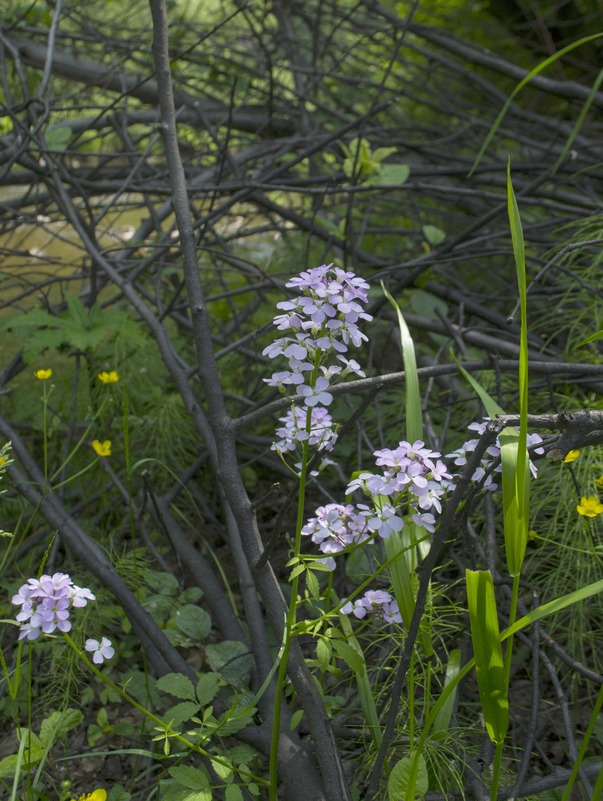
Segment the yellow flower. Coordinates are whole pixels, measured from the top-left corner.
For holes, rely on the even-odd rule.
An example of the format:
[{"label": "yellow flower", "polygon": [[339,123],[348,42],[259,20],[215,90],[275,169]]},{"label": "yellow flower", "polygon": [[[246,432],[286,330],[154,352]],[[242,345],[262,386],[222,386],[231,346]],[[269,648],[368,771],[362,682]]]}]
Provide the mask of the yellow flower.
[{"label": "yellow flower", "polygon": [[52,369],[48,368],[49,369],[38,369],[33,373],[36,378],[43,381],[48,380],[52,375]]},{"label": "yellow flower", "polygon": [[[106,457],[111,456],[111,440],[106,440],[102,442],[98,440],[95,440],[91,443],[94,450],[99,457]],[[97,801],[95,798],[93,801]]]},{"label": "yellow flower", "polygon": [[568,464],[573,462],[578,458],[580,454],[580,450],[576,449],[575,450],[571,450],[568,452],[563,460],[564,463]]},{"label": "yellow flower", "polygon": [[576,507],[579,514],[591,518],[595,517],[603,512],[603,504],[601,504],[597,496],[583,497],[581,499],[581,503]]},{"label": "yellow flower", "polygon": [[[106,801],[107,797],[107,793],[105,789],[99,788],[90,793],[86,794],[82,794],[77,800],[78,801]],[[76,798],[71,800],[76,801]]]},{"label": "yellow flower", "polygon": [[108,372],[106,371],[100,372],[97,377],[104,384],[114,383],[119,381],[119,377],[118,373],[114,370]]},{"label": "yellow flower", "polygon": [[603,475],[602,475],[595,479],[595,484],[600,487],[603,487]]}]

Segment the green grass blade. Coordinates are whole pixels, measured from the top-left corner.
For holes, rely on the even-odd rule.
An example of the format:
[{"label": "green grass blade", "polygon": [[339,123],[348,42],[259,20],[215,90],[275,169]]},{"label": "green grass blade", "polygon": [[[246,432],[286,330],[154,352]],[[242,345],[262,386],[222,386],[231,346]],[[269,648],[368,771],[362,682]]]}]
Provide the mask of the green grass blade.
[{"label": "green grass blade", "polygon": [[563,162],[571,148],[586,118],[594,100],[603,82],[603,69],[601,69],[583,106],[579,114],[575,124],[552,170],[553,175],[557,171],[559,167]]},{"label": "green grass blade", "polygon": [[339,619],[342,630],[346,637],[346,642],[357,652],[361,659],[363,666],[361,670],[354,670],[355,678],[357,684],[359,697],[366,724],[369,730],[374,743],[377,748],[381,745],[382,737],[381,726],[374,698],[368,676],[363,652],[360,644],[354,634],[351,623],[347,616],[339,613]]},{"label": "green grass blade", "polygon": [[487,571],[474,571],[466,570],[467,592],[471,632],[479,694],[487,732],[491,740],[498,744],[503,742],[507,731],[509,718],[508,697],[494,589],[491,573]]},{"label": "green grass blade", "polygon": [[[432,725],[433,739],[438,739],[438,733],[445,733],[449,729],[452,716],[454,710],[456,694],[456,689],[454,692],[447,694],[445,702],[438,711],[435,717]],[[460,671],[461,657],[461,649],[454,649],[449,652],[443,691],[445,691],[447,686],[453,681]]]},{"label": "green grass blade", "polygon": [[535,77],[560,58],[583,44],[590,42],[602,37],[603,33],[598,33],[583,38],[561,49],[542,62],[523,78],[513,91],[506,102],[487,135],[485,140],[476,157],[469,174],[471,176],[479,164],[485,152],[489,146],[516,95]]},{"label": "green grass blade", "polygon": [[422,408],[414,345],[410,332],[398,305],[395,300],[382,283],[383,292],[396,311],[398,320],[405,375],[406,413],[406,429],[408,440],[412,442],[423,439],[423,422]]},{"label": "green grass blade", "polygon": [[[510,159],[507,168],[507,185],[508,211],[516,269],[521,317],[519,371],[520,423],[515,453],[510,461],[514,461],[513,469],[514,499],[507,499],[513,516],[509,521],[509,532],[505,520],[505,535],[507,564],[510,575],[515,576],[520,574],[527,544],[530,477],[528,469],[527,438],[528,394],[528,362],[527,287],[524,240],[521,220],[511,178]],[[511,475],[509,471],[507,491],[511,492]],[[506,466],[503,462],[503,477]],[[503,498],[505,488],[503,484]]]}]

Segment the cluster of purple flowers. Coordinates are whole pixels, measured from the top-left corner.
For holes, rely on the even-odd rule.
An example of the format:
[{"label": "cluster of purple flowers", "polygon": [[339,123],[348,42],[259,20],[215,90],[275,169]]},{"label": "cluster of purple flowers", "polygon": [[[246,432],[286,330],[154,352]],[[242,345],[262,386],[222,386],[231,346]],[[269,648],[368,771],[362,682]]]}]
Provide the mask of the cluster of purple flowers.
[{"label": "cluster of purple flowers", "polygon": [[[346,495],[360,489],[371,500],[371,504],[329,504],[318,509],[302,530],[302,535],[310,536],[312,540],[327,557],[322,560],[331,570],[335,567],[334,555],[353,545],[375,541],[376,536],[385,539],[402,530],[407,519],[432,534],[435,529],[436,515],[442,511],[441,499],[452,486],[452,478],[438,453],[425,447],[424,441],[411,443],[402,440],[395,449],[384,449],[374,452],[377,466],[382,468],[381,473],[362,472],[349,484]],[[362,597],[343,606],[341,612],[363,618],[369,611],[385,622],[401,622],[397,602],[388,592],[370,590]]]},{"label": "cluster of purple flowers", "polygon": [[368,612],[374,614],[377,619],[387,623],[401,623],[402,620],[397,603],[390,593],[382,590],[369,590],[360,598],[353,601],[349,601],[342,606],[340,611],[344,614],[352,614],[360,619],[364,618]]},{"label": "cluster of purple flowers", "polygon": [[[333,447],[336,437],[327,409],[333,398],[330,388],[332,380],[352,373],[364,377],[364,373],[356,361],[345,356],[351,344],[357,348],[368,338],[359,330],[358,321],[373,319],[362,309],[368,300],[368,283],[354,274],[329,264],[310,269],[287,282],[286,287],[302,290],[302,296],[276,304],[283,312],[274,318],[275,327],[289,334],[271,343],[262,353],[270,358],[285,357],[289,363],[289,369],[273,373],[265,382],[285,393],[290,386],[303,398],[303,407],[294,407],[279,421],[284,424],[277,432],[280,438],[272,447],[280,454],[297,450],[298,443],[306,441],[328,451]],[[334,354],[337,359],[329,363]]]},{"label": "cluster of purple flowers", "polygon": [[[71,630],[70,613],[71,609],[85,607],[89,601],[95,600],[95,595],[88,589],[75,585],[68,574],[58,572],[51,575],[42,575],[39,579],[31,578],[19,588],[18,592],[12,598],[12,603],[21,607],[21,611],[17,614],[16,619],[21,625],[19,639],[35,640],[42,634],[50,634],[56,631],[67,633]],[[113,654],[111,643],[106,637],[99,643],[95,640],[86,640],[86,651],[94,651],[93,661],[100,663],[106,658],[110,658]]]},{"label": "cluster of purple flowers", "polygon": [[[385,538],[395,531],[401,530],[403,522],[395,520],[399,512],[430,533],[434,532],[436,519],[434,513],[442,513],[441,499],[452,486],[452,477],[447,471],[446,465],[441,461],[441,454],[425,447],[425,443],[417,439],[413,444],[402,440],[395,449],[384,449],[375,451],[376,465],[382,467],[382,474],[363,472],[348,485],[347,495],[359,489],[375,501],[375,516],[368,522],[371,528]],[[389,497],[389,503],[377,500],[378,496]]]},{"label": "cluster of purple flowers", "polygon": [[[480,460],[480,465],[473,473],[472,480],[477,483],[481,483],[483,488],[490,491],[496,490],[498,485],[493,478],[494,474],[501,472],[502,468],[500,461],[501,452],[499,439],[497,438],[495,444],[487,448],[486,455]],[[478,437],[467,440],[461,447],[445,456],[454,460],[454,464],[459,467],[465,467],[469,455],[474,451],[479,439],[485,431],[489,418],[485,418],[482,422],[471,423],[468,428],[477,433]],[[527,433],[527,448],[533,448],[535,453],[540,455],[544,454],[544,449],[536,446],[543,441],[541,436],[535,433]],[[530,459],[529,465],[533,476],[537,476],[537,468]]]}]

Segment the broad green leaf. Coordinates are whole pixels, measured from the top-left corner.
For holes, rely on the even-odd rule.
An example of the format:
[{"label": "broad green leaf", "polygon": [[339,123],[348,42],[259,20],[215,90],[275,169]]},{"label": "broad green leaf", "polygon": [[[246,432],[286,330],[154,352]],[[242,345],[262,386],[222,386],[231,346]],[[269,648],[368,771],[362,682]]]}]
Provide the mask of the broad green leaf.
[{"label": "broad green leaf", "polygon": [[184,787],[194,790],[204,790],[210,786],[210,781],[209,776],[205,768],[199,768],[191,766],[182,765],[170,767],[169,771],[170,775]]},{"label": "broad green leaf", "polygon": [[441,229],[434,225],[428,224],[422,226],[422,232],[425,239],[429,245],[435,247],[442,243],[446,238],[446,233]]},{"label": "broad green leaf", "polygon": [[466,570],[467,593],[471,632],[479,694],[487,732],[493,742],[499,744],[503,742],[507,731],[509,718],[508,697],[494,589],[491,573],[487,571],[474,571]]},{"label": "broad green leaf", "polygon": [[132,795],[127,791],[126,791],[122,784],[118,782],[112,786],[109,792],[108,796],[107,801],[130,801]]},{"label": "broad green leaf", "polygon": [[147,570],[144,575],[146,584],[158,594],[173,597],[178,593],[179,587],[178,579],[172,574],[167,572]]},{"label": "broad green leaf", "polygon": [[448,304],[442,299],[426,290],[420,289],[413,289],[410,298],[410,302],[413,309],[416,313],[425,317],[436,318],[438,312],[445,316],[448,311]]},{"label": "broad green leaf", "polygon": [[218,673],[210,672],[202,674],[197,685],[196,691],[196,695],[200,705],[203,706],[207,706],[215,698],[222,683],[221,677]]},{"label": "broad green leaf", "polygon": [[157,679],[156,686],[161,692],[166,692],[179,699],[184,700],[196,701],[197,699],[194,686],[190,679],[182,674],[176,673],[169,673]]},{"label": "broad green leaf", "polygon": [[382,185],[398,186],[402,185],[407,181],[410,174],[410,170],[409,166],[402,164],[383,164],[378,172],[375,176],[368,179],[367,183],[371,185]]},{"label": "broad green leaf", "polygon": [[40,726],[40,744],[47,749],[51,748],[55,741],[60,738],[79,725],[83,718],[82,712],[75,709],[69,708],[62,711],[56,711],[49,714],[42,722]]},{"label": "broad green leaf", "polygon": [[175,622],[178,628],[184,633],[193,639],[200,640],[204,640],[210,633],[212,624],[210,616],[205,609],[195,605],[187,604],[180,608],[176,613],[175,618]]},{"label": "broad green leaf", "polygon": [[225,796],[225,801],[243,801],[243,795],[241,790],[239,786],[235,784],[231,784],[226,787]]},{"label": "broad green leaf", "polygon": [[42,745],[36,734],[27,728],[22,728],[20,734],[20,742],[19,753],[8,756],[0,761],[0,778],[6,776],[11,776],[25,769],[33,768],[41,762],[47,756],[47,751]]},{"label": "broad green leaf", "polygon": [[229,765],[218,762],[212,759],[211,765],[217,776],[218,776],[224,781],[229,783],[233,780],[234,774],[233,767]]},{"label": "broad green leaf", "polygon": [[340,658],[355,672],[360,672],[365,670],[364,661],[362,655],[353,647],[347,642],[338,639],[334,639],[331,641],[333,649],[339,658]]},{"label": "broad green leaf", "polygon": [[64,126],[57,127],[49,129],[46,135],[46,144],[49,150],[64,152],[67,145],[72,135],[71,128]]},{"label": "broad green leaf", "polygon": [[405,756],[396,763],[392,769],[388,781],[388,801],[415,801],[415,799],[422,799],[428,791],[428,775],[426,763],[424,757],[419,754],[416,758],[418,761],[418,770],[414,787],[411,786],[411,773],[415,757],[413,756]]},{"label": "broad green leaf", "polygon": [[248,687],[250,683],[253,660],[249,647],[240,641],[229,640],[206,646],[205,651],[206,657],[212,670],[220,674],[225,681],[234,686],[241,689]]},{"label": "broad green leaf", "polygon": [[185,701],[175,705],[165,712],[162,717],[165,724],[175,728],[184,722],[191,719],[193,717],[198,713],[200,707],[200,703]]}]

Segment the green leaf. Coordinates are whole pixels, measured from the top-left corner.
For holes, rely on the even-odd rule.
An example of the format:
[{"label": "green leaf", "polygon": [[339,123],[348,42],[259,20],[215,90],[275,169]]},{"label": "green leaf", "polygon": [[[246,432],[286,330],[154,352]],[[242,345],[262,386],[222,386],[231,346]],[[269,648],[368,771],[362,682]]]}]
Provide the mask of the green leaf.
[{"label": "green leaf", "polygon": [[[512,471],[507,477],[507,487],[509,491],[514,484],[514,498],[508,498],[507,503],[511,506],[509,519],[505,519],[505,541],[508,571],[513,577],[520,574],[527,546],[530,487],[529,457],[527,451],[528,381],[528,334],[527,311],[527,287],[524,240],[521,220],[511,178],[510,159],[507,168],[507,182],[508,210],[516,269],[521,315],[519,375],[520,424],[516,447],[511,454]],[[505,479],[505,464],[503,460],[503,483]],[[504,482],[503,484],[503,504],[504,500]]]},{"label": "green leaf", "polygon": [[406,756],[399,760],[394,766],[391,771],[388,782],[388,801],[413,801],[418,798],[422,799],[428,791],[428,774],[425,760],[422,755],[418,755],[418,770],[413,789],[410,785],[412,767],[415,760],[414,756]]},{"label": "green leaf", "polygon": [[384,185],[399,186],[404,184],[407,180],[410,173],[410,169],[407,165],[399,164],[383,164],[376,175],[368,179],[366,183],[373,185]]},{"label": "green leaf", "polygon": [[490,739],[497,744],[504,742],[509,720],[508,693],[504,666],[493,581],[490,571],[474,571],[466,570],[466,577],[468,604],[479,694],[486,727]]},{"label": "green leaf", "polygon": [[306,583],[310,597],[317,601],[320,597],[320,588],[318,580],[316,576],[311,569],[307,569],[305,575]]},{"label": "green leaf", "polygon": [[297,728],[301,721],[304,715],[304,709],[298,709],[292,714],[290,722],[290,730],[293,731]]},{"label": "green leaf", "polygon": [[167,572],[147,570],[144,575],[146,584],[158,594],[173,597],[178,593],[179,587],[178,579],[172,574]]},{"label": "green leaf", "polygon": [[235,784],[231,784],[226,787],[225,796],[225,801],[243,801],[243,795],[241,790],[239,786]]},{"label": "green leaf", "polygon": [[331,642],[333,649],[339,658],[346,662],[349,667],[356,672],[360,672],[364,670],[364,661],[362,655],[354,648],[346,642],[338,639],[333,639]]},{"label": "green leaf", "polygon": [[197,714],[201,704],[188,701],[185,701],[175,705],[165,712],[162,717],[165,724],[176,728],[185,721],[189,720]]},{"label": "green leaf", "polygon": [[184,633],[193,639],[200,640],[204,640],[210,633],[212,624],[209,614],[202,608],[191,604],[187,604],[180,608],[176,613],[175,618],[175,622],[178,628]]},{"label": "green leaf", "polygon": [[210,778],[205,768],[199,768],[191,766],[182,765],[178,766],[174,766],[169,769],[169,774],[184,787],[194,790],[204,790],[210,787]]},{"label": "green leaf", "polygon": [[398,320],[405,375],[406,417],[406,433],[410,442],[422,439],[423,435],[422,408],[414,345],[409,329],[397,303],[382,283],[383,292],[396,311]]},{"label": "green leaf", "polygon": [[591,342],[596,341],[603,338],[603,330],[595,333],[580,342],[574,346],[574,350],[587,344]]},{"label": "green leaf", "polygon": [[47,751],[42,745],[37,735],[27,728],[22,728],[20,734],[20,742],[19,753],[8,756],[0,761],[0,777],[15,775],[24,769],[28,769],[36,766],[46,757]]},{"label": "green leaf", "polygon": [[441,229],[434,225],[428,224],[422,226],[422,232],[425,239],[429,245],[435,247],[442,243],[446,238],[446,233]]},{"label": "green leaf", "polygon": [[72,136],[71,128],[64,126],[58,126],[48,130],[46,137],[46,144],[49,150],[58,151],[63,152]]},{"label": "green leaf", "polygon": [[203,674],[200,678],[196,690],[196,696],[201,706],[207,706],[216,696],[219,688],[222,682],[222,677],[217,673],[209,672]]},{"label": "green leaf", "polygon": [[231,782],[234,776],[233,767],[218,761],[212,760],[211,765],[217,776],[227,783]]},{"label": "green leaf", "polygon": [[211,668],[220,674],[225,681],[237,688],[243,689],[249,686],[251,678],[252,662],[252,656],[248,647],[241,641],[225,640],[221,642],[206,646],[205,651],[206,657]]},{"label": "green leaf", "polygon": [[48,715],[41,723],[39,740],[42,746],[49,750],[55,742],[80,724],[83,718],[83,713],[75,709],[69,708],[62,711],[55,711]]},{"label": "green leaf", "polygon": [[329,640],[325,638],[321,638],[317,641],[316,648],[316,653],[318,664],[322,670],[326,670],[330,663],[332,652],[331,644]]},{"label": "green leaf", "polygon": [[197,698],[193,684],[190,679],[182,674],[176,673],[169,673],[157,679],[156,686],[160,691],[168,693],[177,698],[184,700],[196,701]]},{"label": "green leaf", "polygon": [[412,307],[416,313],[425,317],[436,318],[438,312],[445,316],[448,311],[448,305],[444,300],[426,290],[420,289],[414,289],[410,296],[410,300]]},{"label": "green leaf", "polygon": [[[455,705],[456,691],[447,696],[445,703],[442,705],[434,719],[432,729],[434,739],[438,739],[438,733],[444,733],[448,731]],[[460,649],[454,649],[449,652],[443,691],[452,682],[457,675],[460,669],[461,657],[461,653]]]},{"label": "green leaf", "polygon": [[117,783],[112,786],[110,791],[108,795],[107,801],[130,801],[132,795],[127,791],[125,789],[121,783]]}]

